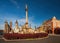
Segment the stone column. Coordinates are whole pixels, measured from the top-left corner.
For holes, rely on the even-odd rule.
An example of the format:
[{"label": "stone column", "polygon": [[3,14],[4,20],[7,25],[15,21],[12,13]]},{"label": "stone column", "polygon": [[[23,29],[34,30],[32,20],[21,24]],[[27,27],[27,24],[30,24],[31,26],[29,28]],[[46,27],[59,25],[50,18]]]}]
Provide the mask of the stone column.
[{"label": "stone column", "polygon": [[26,22],[25,27],[28,28],[28,8],[26,4],[25,8],[26,6],[25,12],[26,10]]},{"label": "stone column", "polygon": [[28,23],[28,8],[26,4],[26,10],[25,8],[26,12],[26,23]]}]

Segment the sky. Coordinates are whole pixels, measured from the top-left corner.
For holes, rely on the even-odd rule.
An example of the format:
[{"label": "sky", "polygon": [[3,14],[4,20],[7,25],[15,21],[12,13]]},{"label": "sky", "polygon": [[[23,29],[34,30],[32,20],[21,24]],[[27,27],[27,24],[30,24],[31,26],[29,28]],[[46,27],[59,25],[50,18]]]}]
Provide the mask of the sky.
[{"label": "sky", "polygon": [[27,3],[28,7],[28,16],[29,26],[31,23],[33,29],[35,26],[38,27],[41,25],[42,25],[43,22],[53,17],[53,16],[57,16],[55,17],[60,20],[60,0],[0,0],[0,29],[4,29],[5,20],[9,21],[8,22],[8,24],[11,20],[13,24],[13,29],[15,26],[15,21],[17,20],[19,24],[19,26],[20,28],[20,25],[24,25],[25,23],[25,6]]}]

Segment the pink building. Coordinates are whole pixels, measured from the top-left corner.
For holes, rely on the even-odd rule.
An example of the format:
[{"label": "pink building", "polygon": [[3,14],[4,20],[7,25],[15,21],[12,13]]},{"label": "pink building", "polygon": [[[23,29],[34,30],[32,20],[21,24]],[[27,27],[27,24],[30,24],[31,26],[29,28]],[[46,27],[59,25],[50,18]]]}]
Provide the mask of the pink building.
[{"label": "pink building", "polygon": [[45,31],[50,30],[52,30],[48,32],[55,34],[54,33],[55,28],[58,28],[56,27],[60,28],[60,20],[57,20],[55,16],[51,19],[46,21],[45,21],[43,25],[44,25],[44,27]]}]

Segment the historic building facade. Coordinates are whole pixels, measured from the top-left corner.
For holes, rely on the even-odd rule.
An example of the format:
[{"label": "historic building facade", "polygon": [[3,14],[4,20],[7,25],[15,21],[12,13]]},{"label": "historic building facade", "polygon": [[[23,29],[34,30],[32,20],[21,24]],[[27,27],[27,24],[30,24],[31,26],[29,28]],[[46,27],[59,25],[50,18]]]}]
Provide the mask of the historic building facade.
[{"label": "historic building facade", "polygon": [[57,20],[55,16],[53,18],[44,22],[43,26],[45,31],[50,30],[49,32],[54,34],[55,27],[56,28],[60,28],[60,20]]}]

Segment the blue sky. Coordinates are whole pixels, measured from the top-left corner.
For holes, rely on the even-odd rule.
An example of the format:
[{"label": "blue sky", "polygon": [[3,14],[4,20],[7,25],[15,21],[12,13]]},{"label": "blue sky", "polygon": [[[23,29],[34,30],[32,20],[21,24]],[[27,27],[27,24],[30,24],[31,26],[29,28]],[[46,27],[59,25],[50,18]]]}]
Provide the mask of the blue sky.
[{"label": "blue sky", "polygon": [[19,27],[21,23],[22,26],[25,22],[25,6],[27,3],[28,7],[28,12],[29,20],[29,24],[31,24],[34,29],[34,26],[38,26],[37,27],[41,25],[44,21],[49,19],[53,17],[54,16],[56,16],[58,20],[59,18],[60,20],[60,0],[0,0],[0,29],[4,29],[4,23],[6,19],[8,22],[12,21],[13,23],[13,28],[15,26],[15,22],[17,19],[19,23]]}]

